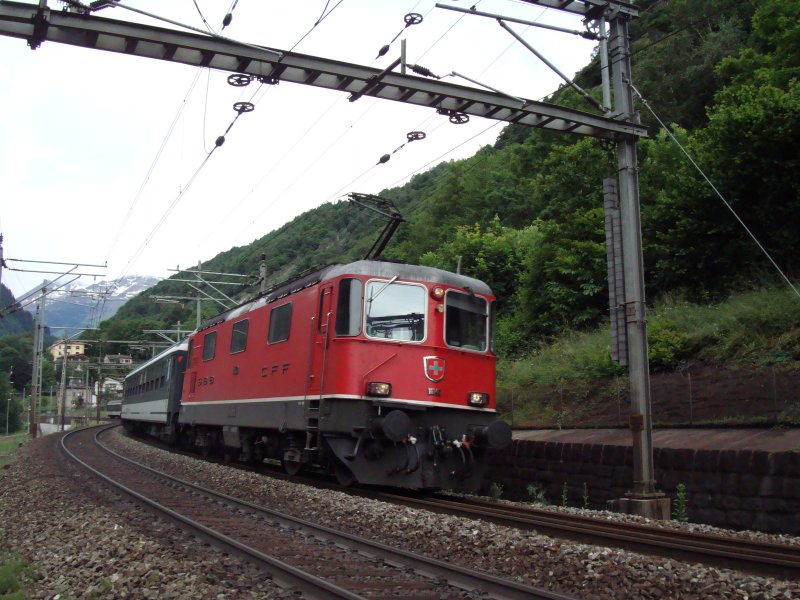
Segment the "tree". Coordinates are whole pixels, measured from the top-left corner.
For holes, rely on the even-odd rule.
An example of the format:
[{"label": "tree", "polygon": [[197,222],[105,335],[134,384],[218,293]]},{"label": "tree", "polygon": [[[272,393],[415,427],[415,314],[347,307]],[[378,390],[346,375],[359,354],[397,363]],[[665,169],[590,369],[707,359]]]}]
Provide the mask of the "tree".
[{"label": "tree", "polygon": [[[22,410],[19,401],[14,397],[8,374],[4,372],[0,372],[0,426],[4,434],[19,430],[21,427]],[[6,430],[6,424],[8,424],[8,428]]]}]

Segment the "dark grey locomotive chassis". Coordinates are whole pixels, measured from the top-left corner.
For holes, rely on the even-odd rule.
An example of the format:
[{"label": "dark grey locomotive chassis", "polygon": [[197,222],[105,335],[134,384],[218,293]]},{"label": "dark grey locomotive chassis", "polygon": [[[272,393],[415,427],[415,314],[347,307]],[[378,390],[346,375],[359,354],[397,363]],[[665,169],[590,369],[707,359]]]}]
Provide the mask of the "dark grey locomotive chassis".
[{"label": "dark grey locomotive chassis", "polygon": [[[465,490],[478,490],[485,482],[486,460],[481,460],[490,445],[495,414],[489,411],[457,410],[404,402],[340,398],[206,403],[201,404],[183,403],[176,431],[190,427],[195,437],[191,442],[198,446],[218,444],[229,452],[242,453],[246,459],[252,458],[247,444],[254,443],[258,458],[267,457],[300,464],[311,463],[334,467],[338,474],[374,484],[420,489],[433,488],[455,488]],[[394,442],[387,436],[385,423],[389,414],[400,410],[409,417],[409,436]],[[312,433],[306,425],[310,406],[318,415],[318,428]],[[453,444],[444,442],[461,439],[466,433],[478,437],[476,444]],[[221,439],[203,437],[202,431],[218,432],[221,427]],[[389,435],[394,438],[400,437],[390,431]]]}]

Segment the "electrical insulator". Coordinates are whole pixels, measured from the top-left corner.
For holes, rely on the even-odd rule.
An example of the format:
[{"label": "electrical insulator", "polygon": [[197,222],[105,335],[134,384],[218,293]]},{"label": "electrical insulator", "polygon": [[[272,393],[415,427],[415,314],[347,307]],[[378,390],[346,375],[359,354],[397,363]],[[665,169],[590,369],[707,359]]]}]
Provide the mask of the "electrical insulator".
[{"label": "electrical insulator", "polygon": [[221,135],[216,139],[215,144],[218,148],[219,147],[223,145],[225,141],[225,137]]},{"label": "electrical insulator", "polygon": [[377,164],[384,164],[389,161],[391,157],[390,154],[384,154],[379,160]]},{"label": "electrical insulator", "polygon": [[380,49],[376,58],[382,57],[383,56],[387,53],[390,48],[391,47],[387,44]]},{"label": "electrical insulator", "polygon": [[222,23],[222,27],[224,28],[230,25],[232,21],[232,13],[227,13],[224,18]]}]

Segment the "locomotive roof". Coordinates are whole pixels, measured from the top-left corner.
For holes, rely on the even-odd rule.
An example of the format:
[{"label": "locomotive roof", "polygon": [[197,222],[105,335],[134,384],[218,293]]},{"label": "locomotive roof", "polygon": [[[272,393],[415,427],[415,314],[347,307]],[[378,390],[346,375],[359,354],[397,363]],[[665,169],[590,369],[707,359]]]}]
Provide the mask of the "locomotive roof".
[{"label": "locomotive roof", "polygon": [[410,280],[443,284],[461,288],[467,288],[474,292],[489,295],[493,294],[490,287],[485,283],[477,279],[432,267],[382,261],[362,260],[342,265],[332,265],[320,279],[325,280],[344,275],[369,275],[383,277],[397,277],[402,280]]},{"label": "locomotive roof", "polygon": [[143,363],[126,375],[126,378],[130,377],[139,372],[156,363],[169,354],[181,351],[188,351],[188,339],[181,340],[183,341],[178,342],[167,348],[157,355],[149,360]]},{"label": "locomotive roof", "polygon": [[485,283],[477,279],[436,268],[385,261],[361,260],[351,263],[329,265],[309,273],[305,273],[291,280],[280,284],[257,297],[219,314],[203,322],[197,330],[198,332],[218,324],[238,317],[257,308],[328,280],[344,275],[361,275],[390,278],[395,276],[399,279],[442,284],[469,290],[469,291],[488,295],[492,294],[491,288]]}]

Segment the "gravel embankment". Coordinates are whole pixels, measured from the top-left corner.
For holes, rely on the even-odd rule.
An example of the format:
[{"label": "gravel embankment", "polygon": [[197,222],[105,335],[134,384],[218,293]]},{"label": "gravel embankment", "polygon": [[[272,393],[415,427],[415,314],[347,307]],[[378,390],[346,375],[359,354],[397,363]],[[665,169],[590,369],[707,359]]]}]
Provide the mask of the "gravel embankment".
[{"label": "gravel embankment", "polygon": [[[574,543],[473,520],[440,515],[263,477],[148,447],[116,430],[113,444],[128,454],[134,453],[149,464],[183,478],[298,516],[426,555],[460,563],[536,586],[589,598],[800,598],[800,582],[777,580],[617,550]],[[58,592],[72,597],[189,598],[258,598],[289,597],[273,585],[263,573],[185,536],[181,531],[159,523],[145,513],[67,470],[62,460],[54,458],[54,445],[46,438],[25,447],[0,482],[0,533],[3,549],[18,550],[32,561],[41,577],[32,588],[32,598],[53,598]]]}]

